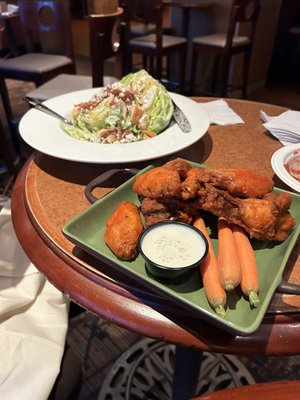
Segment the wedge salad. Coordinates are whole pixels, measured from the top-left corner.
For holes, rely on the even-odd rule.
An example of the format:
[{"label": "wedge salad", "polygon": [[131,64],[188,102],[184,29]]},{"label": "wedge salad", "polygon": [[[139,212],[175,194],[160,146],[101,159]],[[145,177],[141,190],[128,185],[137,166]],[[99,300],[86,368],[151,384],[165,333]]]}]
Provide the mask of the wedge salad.
[{"label": "wedge salad", "polygon": [[151,138],[159,134],[169,125],[173,112],[173,105],[172,100],[165,87],[152,77],[145,70],[141,70],[135,73],[130,73],[114,84],[101,88],[89,101],[80,103],[75,105],[72,112],[72,121],[74,126],[62,124],[62,129],[74,138],[102,144],[118,144],[135,142]]}]

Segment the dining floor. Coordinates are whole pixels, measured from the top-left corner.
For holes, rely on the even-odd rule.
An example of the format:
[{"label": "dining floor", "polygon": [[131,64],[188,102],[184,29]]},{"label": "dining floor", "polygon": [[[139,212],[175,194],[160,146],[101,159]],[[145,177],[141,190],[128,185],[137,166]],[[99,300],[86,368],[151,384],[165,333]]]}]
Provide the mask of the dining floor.
[{"label": "dining floor", "polygon": [[[175,347],[172,345],[147,339],[108,322],[86,311],[71,318],[67,338],[67,343],[77,354],[82,363],[83,380],[78,400],[170,400],[170,393],[171,389],[170,378],[172,373]],[[197,394],[201,394],[219,389],[258,382],[264,382],[288,379],[300,379],[300,356],[270,357],[238,357],[204,352],[202,367],[197,386]],[[155,360],[148,357],[150,348],[155,354]],[[126,397],[126,392],[130,389],[133,397]],[[142,354],[146,355],[143,360]]]},{"label": "dining floor", "polygon": [[[129,382],[135,396],[130,398],[135,400],[144,399],[169,399],[171,388],[169,378],[172,372],[174,357],[174,346],[159,342],[155,342],[121,328],[77,307],[72,307],[72,313],[67,338],[67,342],[76,354],[81,363],[82,375],[81,389],[77,392],[79,400],[106,400],[113,399],[120,400],[127,399],[125,386]],[[300,379],[300,356],[272,357],[237,357],[205,353],[197,394],[229,386],[285,379]],[[272,83],[265,89],[253,96],[253,100],[281,105],[300,111],[300,87],[292,84]],[[19,118],[27,111],[28,107],[21,98],[32,89],[32,84],[14,81],[8,81],[10,92],[15,113]],[[151,363],[136,363],[142,354],[148,354],[148,349],[154,349],[162,362],[158,370]],[[81,74],[89,74],[89,61],[84,57],[77,57],[77,71]],[[23,162],[33,150],[20,140]],[[7,175],[1,171],[0,163],[0,195],[7,183]],[[0,103],[0,117],[4,128],[9,135],[2,108]],[[112,64],[108,62],[106,67],[109,74]],[[11,187],[7,194],[11,195]]]}]

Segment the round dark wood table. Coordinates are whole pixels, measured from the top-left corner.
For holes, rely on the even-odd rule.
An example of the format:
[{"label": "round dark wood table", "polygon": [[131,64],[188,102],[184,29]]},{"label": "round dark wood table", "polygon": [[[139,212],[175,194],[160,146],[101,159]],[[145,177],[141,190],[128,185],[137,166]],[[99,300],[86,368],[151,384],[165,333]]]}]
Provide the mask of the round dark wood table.
[{"label": "round dark wood table", "polygon": [[[90,205],[84,194],[84,189],[88,183],[103,172],[121,166],[113,164],[87,164],[59,159],[40,153],[34,153],[21,170],[14,186],[12,201],[12,215],[14,227],[19,241],[30,259],[56,288],[84,308],[122,327],[142,335],[177,345],[181,348],[194,349],[240,355],[283,355],[300,354],[300,296],[279,293],[275,293],[261,324],[255,332],[247,336],[242,336],[229,333],[193,314],[187,312],[149,291],[141,290],[134,280],[117,275],[105,262],[100,265],[94,258],[75,249],[73,244],[63,235],[61,230],[64,224]],[[274,175],[270,162],[272,154],[283,145],[269,134],[262,125],[259,113],[260,109],[271,115],[278,115],[286,110],[282,107],[242,100],[227,99],[228,103],[243,119],[246,124],[221,126],[211,125],[204,137],[191,146],[171,156],[180,157],[212,167],[230,167],[251,168],[261,172],[274,179],[275,185],[283,189],[291,190]],[[299,239],[287,263],[284,274],[285,279],[291,283],[300,284],[300,276]],[[97,188],[94,192],[97,197],[101,197],[112,188]],[[125,166],[142,168],[152,163],[148,161]],[[211,100],[206,98],[193,98],[199,102]]]}]

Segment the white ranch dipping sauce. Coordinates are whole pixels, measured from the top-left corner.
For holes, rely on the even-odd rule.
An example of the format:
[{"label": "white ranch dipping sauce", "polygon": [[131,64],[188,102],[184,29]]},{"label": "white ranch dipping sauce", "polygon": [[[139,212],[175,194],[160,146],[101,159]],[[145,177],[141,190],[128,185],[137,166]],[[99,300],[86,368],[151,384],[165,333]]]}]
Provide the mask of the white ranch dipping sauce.
[{"label": "white ranch dipping sauce", "polygon": [[193,229],[191,229],[183,225],[169,224],[163,224],[152,229],[144,236],[141,244],[141,248],[147,258],[155,263],[170,268],[185,267],[197,263],[203,256],[206,250],[205,242],[198,232]]}]

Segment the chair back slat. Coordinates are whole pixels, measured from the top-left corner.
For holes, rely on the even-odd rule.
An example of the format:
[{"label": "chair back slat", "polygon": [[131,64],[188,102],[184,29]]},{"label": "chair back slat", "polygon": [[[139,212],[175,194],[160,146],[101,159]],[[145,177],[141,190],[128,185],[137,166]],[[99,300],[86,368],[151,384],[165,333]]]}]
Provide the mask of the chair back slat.
[{"label": "chair back slat", "polygon": [[126,28],[126,40],[129,41],[133,35],[132,34],[133,31],[132,26],[137,23],[145,25],[153,25],[156,38],[156,44],[157,52],[160,53],[162,48],[163,22],[163,0],[120,0],[121,5],[124,10],[123,20],[125,24]]},{"label": "chair back slat", "polygon": [[19,12],[21,25],[23,32],[25,45],[27,53],[35,52],[40,50],[46,53],[53,54],[63,54],[74,61],[74,54],[72,37],[71,20],[70,5],[68,0],[44,1],[19,0]]},{"label": "chair back slat", "polygon": [[227,33],[226,47],[229,49],[232,47],[233,38],[238,28],[239,24],[246,23],[249,25],[247,36],[248,36],[250,43],[252,43],[254,38],[256,27],[257,20],[259,15],[261,6],[260,4],[260,0],[234,0],[233,2],[229,20],[229,25]]}]

